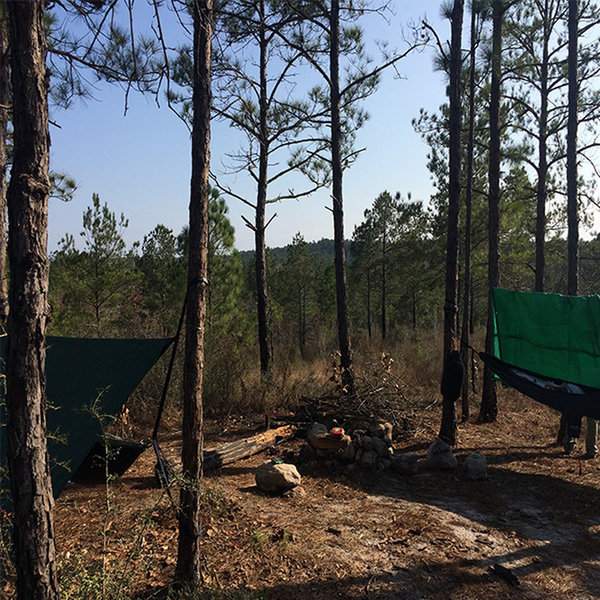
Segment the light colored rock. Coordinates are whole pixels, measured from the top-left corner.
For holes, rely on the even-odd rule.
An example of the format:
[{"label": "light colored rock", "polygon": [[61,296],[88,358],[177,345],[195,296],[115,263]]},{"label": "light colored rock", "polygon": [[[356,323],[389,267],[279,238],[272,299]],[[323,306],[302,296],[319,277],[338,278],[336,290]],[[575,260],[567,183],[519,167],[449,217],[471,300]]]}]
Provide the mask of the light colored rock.
[{"label": "light colored rock", "polygon": [[310,444],[315,448],[319,448],[314,442],[320,437],[329,433],[325,425],[317,422],[313,422],[308,429],[307,434],[307,438]]},{"label": "light colored rock", "polygon": [[457,465],[457,461],[449,445],[437,437],[427,450],[427,466],[432,469],[447,470],[454,469]]},{"label": "light colored rock", "polygon": [[295,465],[270,461],[260,466],[256,469],[255,475],[256,485],[262,490],[268,492],[281,492],[301,484],[301,477]]},{"label": "light colored rock", "polygon": [[375,451],[371,450],[364,450],[360,458],[359,462],[361,466],[368,468],[373,468],[377,461],[377,455]]},{"label": "light colored rock", "polygon": [[392,445],[393,437],[393,426],[391,423],[387,422],[383,423],[384,433],[383,438],[390,447]]},{"label": "light colored rock", "polygon": [[478,453],[471,453],[465,460],[463,464],[465,466],[467,479],[474,480],[480,480],[487,479],[488,476],[487,471],[487,462],[485,457]]},{"label": "light colored rock", "polygon": [[297,498],[301,498],[306,497],[307,493],[303,486],[298,485],[285,491],[283,494],[284,497],[292,499]]},{"label": "light colored rock", "polygon": [[415,475],[418,471],[418,458],[416,454],[412,453],[403,453],[392,456],[392,468],[396,471],[404,475]]}]

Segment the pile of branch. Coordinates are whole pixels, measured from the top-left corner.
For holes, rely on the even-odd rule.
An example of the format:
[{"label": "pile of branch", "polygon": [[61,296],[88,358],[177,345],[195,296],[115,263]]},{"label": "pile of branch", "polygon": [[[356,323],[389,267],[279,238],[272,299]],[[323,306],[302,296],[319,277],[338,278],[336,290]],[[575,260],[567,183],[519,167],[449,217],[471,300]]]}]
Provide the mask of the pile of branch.
[{"label": "pile of branch", "polygon": [[350,431],[357,426],[361,428],[363,423],[382,422],[390,422],[394,427],[396,437],[402,437],[406,432],[414,430],[415,413],[413,409],[407,408],[405,403],[397,395],[368,395],[362,396],[357,394],[353,396],[333,395],[327,395],[319,397],[303,397],[300,406],[296,412],[296,418],[299,422],[308,423],[316,421],[330,426],[335,423],[342,425]]}]

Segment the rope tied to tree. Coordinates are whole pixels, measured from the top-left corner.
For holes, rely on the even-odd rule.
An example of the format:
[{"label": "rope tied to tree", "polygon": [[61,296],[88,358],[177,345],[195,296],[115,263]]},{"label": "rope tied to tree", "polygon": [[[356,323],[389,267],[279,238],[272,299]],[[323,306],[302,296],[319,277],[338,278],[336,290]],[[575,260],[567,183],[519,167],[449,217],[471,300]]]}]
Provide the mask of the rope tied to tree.
[{"label": "rope tied to tree", "polygon": [[[177,351],[178,344],[182,331],[190,293],[194,286],[201,285],[205,287],[209,284],[207,277],[196,277],[189,281],[184,298],[176,332],[173,338],[171,355],[162,391],[154,427],[152,437],[153,446],[157,460],[160,481],[165,489],[175,514],[184,532],[195,539],[201,535],[202,529],[197,532],[193,532],[184,521],[182,511],[174,499],[171,488],[171,470],[168,466],[168,462],[161,449],[158,440],[158,432],[162,416],[171,379]],[[196,328],[200,331],[204,328]]]}]

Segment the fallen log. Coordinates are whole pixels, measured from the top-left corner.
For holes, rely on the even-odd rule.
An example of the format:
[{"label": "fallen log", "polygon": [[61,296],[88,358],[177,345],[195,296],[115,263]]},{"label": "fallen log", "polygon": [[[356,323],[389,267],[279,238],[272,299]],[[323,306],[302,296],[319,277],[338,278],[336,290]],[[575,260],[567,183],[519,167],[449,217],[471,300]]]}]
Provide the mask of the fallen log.
[{"label": "fallen log", "polygon": [[296,433],[296,428],[292,425],[286,425],[275,429],[267,430],[251,437],[223,444],[217,447],[204,450],[204,471],[213,470],[258,453],[283,441],[292,438]]}]

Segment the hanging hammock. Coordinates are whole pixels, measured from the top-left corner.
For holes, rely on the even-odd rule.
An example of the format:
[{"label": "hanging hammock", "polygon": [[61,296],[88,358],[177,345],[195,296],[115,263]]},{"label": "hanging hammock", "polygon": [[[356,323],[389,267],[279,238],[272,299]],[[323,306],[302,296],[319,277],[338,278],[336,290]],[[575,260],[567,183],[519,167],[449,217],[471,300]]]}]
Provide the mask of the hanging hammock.
[{"label": "hanging hammock", "polygon": [[586,416],[600,420],[600,389],[562,380],[550,378],[502,361],[496,357],[483,353],[477,353],[480,357],[499,378],[511,387],[533,399],[563,413],[581,417]]},{"label": "hanging hammock", "polygon": [[556,294],[519,292],[497,288],[493,289],[494,356],[483,353],[477,354],[501,380],[518,391],[562,413],[567,417],[568,426],[572,435],[578,435],[581,420],[584,416],[600,419],[600,297],[596,295],[575,297]]}]

